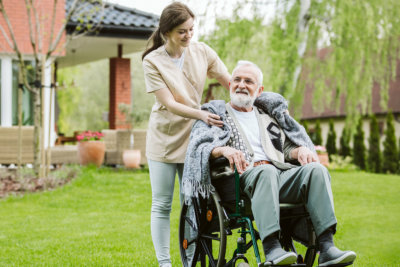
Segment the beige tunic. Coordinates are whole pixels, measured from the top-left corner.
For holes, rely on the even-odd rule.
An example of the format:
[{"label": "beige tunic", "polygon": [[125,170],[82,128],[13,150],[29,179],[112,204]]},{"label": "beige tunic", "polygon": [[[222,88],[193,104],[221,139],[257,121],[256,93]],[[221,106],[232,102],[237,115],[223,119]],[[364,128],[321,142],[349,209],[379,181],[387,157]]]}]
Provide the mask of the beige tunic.
[{"label": "beige tunic", "polygon": [[[229,74],[226,67],[215,52],[205,44],[200,42],[192,42],[185,50],[185,56],[182,71],[178,69],[166,52],[164,45],[148,54],[143,61],[143,65],[146,87],[148,93],[164,88],[168,88],[171,92],[177,102],[181,103],[194,108],[199,108],[203,91],[207,76],[210,78],[216,78]],[[156,100],[151,112],[147,134],[146,153],[147,158],[152,160],[170,163],[183,163],[188,143],[193,120],[181,117],[170,112]]]}]

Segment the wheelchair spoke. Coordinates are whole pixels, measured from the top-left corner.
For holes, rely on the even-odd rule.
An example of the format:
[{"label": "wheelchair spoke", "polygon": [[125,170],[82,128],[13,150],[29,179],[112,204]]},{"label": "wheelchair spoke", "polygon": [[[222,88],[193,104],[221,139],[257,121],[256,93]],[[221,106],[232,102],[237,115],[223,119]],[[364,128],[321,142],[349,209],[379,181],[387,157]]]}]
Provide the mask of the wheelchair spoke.
[{"label": "wheelchair spoke", "polygon": [[197,225],[199,226],[200,224],[200,218],[201,220],[199,206],[196,200],[196,199],[193,198],[192,201],[194,208],[195,216]]},{"label": "wheelchair spoke", "polygon": [[219,235],[207,234],[202,234],[201,237],[205,239],[213,240],[217,241],[221,241],[221,239],[217,236]]},{"label": "wheelchair spoke", "polygon": [[195,225],[190,218],[191,217],[185,216],[184,217],[185,221],[190,225],[193,230],[198,231],[198,230]]},{"label": "wheelchair spoke", "polygon": [[201,239],[200,240],[203,250],[207,255],[208,256],[210,265],[214,267],[216,266],[214,258],[211,251],[210,252],[209,248],[206,243],[205,240]]},{"label": "wheelchair spoke", "polygon": [[195,251],[193,257],[191,266],[194,267],[196,266],[197,261],[199,257],[200,251],[200,247],[197,245],[195,249]]}]

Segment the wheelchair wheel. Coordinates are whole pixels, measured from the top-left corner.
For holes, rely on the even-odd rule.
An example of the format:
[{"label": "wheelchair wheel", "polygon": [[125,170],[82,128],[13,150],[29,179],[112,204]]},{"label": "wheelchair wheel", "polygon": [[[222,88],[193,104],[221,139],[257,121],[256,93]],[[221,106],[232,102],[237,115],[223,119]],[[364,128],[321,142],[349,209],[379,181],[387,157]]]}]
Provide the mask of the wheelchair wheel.
[{"label": "wheelchair wheel", "polygon": [[205,266],[211,266],[220,267],[225,264],[226,239],[226,235],[224,227],[224,214],[220,203],[220,199],[217,193],[213,193],[209,199],[199,198],[192,198],[192,205],[188,205],[184,204],[181,211],[179,230],[179,239],[181,259],[184,267]]}]

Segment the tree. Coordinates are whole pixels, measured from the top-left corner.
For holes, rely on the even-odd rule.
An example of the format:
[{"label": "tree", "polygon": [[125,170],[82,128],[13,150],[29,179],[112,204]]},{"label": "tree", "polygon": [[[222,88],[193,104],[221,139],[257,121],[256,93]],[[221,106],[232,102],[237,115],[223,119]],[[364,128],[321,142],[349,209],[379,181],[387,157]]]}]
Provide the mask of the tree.
[{"label": "tree", "polygon": [[368,170],[372,172],[378,173],[381,172],[382,168],[382,155],[380,149],[380,137],[379,126],[376,118],[374,114],[373,113],[370,117],[370,134],[369,138],[368,159]]},{"label": "tree", "polygon": [[[323,0],[310,2],[306,0],[294,1],[253,1],[239,0],[232,14],[226,14],[230,0],[221,1],[209,0],[204,11],[204,15],[200,15],[200,25],[216,20],[214,31],[203,35],[201,39],[210,44],[217,52],[229,68],[240,59],[252,60],[263,69],[266,90],[282,93],[290,102],[291,107],[300,112],[306,85],[314,88],[312,104],[317,111],[328,105],[338,108],[342,102],[348,116],[348,122],[354,121],[359,115],[370,108],[373,83],[377,82],[380,86],[381,106],[385,108],[388,98],[389,81],[395,78],[400,45],[398,38],[400,34],[400,0],[375,0],[355,1]],[[244,10],[254,10],[253,17],[246,16]],[[301,115],[301,112],[292,113]]]},{"label": "tree", "polygon": [[314,133],[312,135],[312,140],[315,145],[322,145],[322,136],[320,123],[319,119],[316,121]]},{"label": "tree", "polygon": [[340,140],[340,149],[339,154],[343,157],[351,156],[350,138],[350,134],[347,127],[345,126],[342,131],[342,134]]},{"label": "tree", "polygon": [[[43,106],[44,98],[44,88],[49,87],[54,88],[54,82],[52,85],[44,84],[44,69],[51,64],[54,59],[71,39],[79,37],[90,32],[94,32],[101,21],[102,12],[104,9],[104,5],[101,0],[72,0],[64,20],[57,19],[57,11],[65,1],[54,0],[50,15],[47,10],[43,9],[41,1],[25,0],[25,6],[29,28],[29,38],[34,60],[34,82],[30,83],[27,76],[27,72],[28,68],[25,62],[25,56],[21,49],[24,44],[18,43],[16,37],[16,33],[7,13],[7,10],[11,7],[12,1],[0,0],[0,11],[5,23],[5,28],[0,23],[0,30],[7,44],[15,53],[18,59],[21,76],[21,81],[25,89],[32,92],[34,107],[34,170],[41,177],[45,176],[44,169],[45,162],[44,147],[44,110]],[[66,25],[72,16],[78,16],[79,22],[74,31],[65,39],[65,33]],[[94,16],[97,16],[96,24],[90,21]],[[88,11],[90,5],[96,7]]]},{"label": "tree", "polygon": [[398,170],[398,155],[396,139],[395,135],[395,131],[393,123],[394,117],[393,119],[393,114],[389,111],[386,118],[386,122],[385,139],[383,144],[384,148],[383,155],[383,171],[385,172],[396,173]]},{"label": "tree", "polygon": [[336,141],[336,132],[335,132],[333,120],[330,120],[329,123],[329,130],[326,144],[326,148],[330,159],[331,159],[331,155],[337,154]]},{"label": "tree", "polygon": [[356,132],[354,135],[353,146],[353,156],[354,164],[358,166],[360,169],[365,170],[366,168],[366,162],[365,149],[366,151],[364,140],[364,132],[362,126],[363,126],[363,122],[362,118],[360,118],[357,125]]}]

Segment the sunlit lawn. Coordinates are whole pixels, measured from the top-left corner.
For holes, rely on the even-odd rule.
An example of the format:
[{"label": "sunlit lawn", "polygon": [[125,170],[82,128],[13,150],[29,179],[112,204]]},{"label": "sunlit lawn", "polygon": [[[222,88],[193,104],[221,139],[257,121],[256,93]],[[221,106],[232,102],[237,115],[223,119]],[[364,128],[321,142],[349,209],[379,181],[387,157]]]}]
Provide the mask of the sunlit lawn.
[{"label": "sunlit lawn", "polygon": [[[97,170],[93,168],[85,168],[80,176],[67,186],[50,192],[30,194],[20,197],[11,197],[0,201],[0,266],[158,266],[151,239],[150,224],[151,189],[147,171],[128,171],[103,168]],[[342,248],[355,250],[359,256],[354,266],[399,266],[400,253],[400,176],[371,174],[360,172],[346,173],[334,172],[332,178],[336,211],[339,223],[338,232],[335,238],[337,245]],[[177,192],[175,192],[172,216],[172,230],[171,245],[173,266],[180,266],[180,260],[178,244],[178,231],[179,201]],[[233,238],[227,242],[236,242]]]}]

